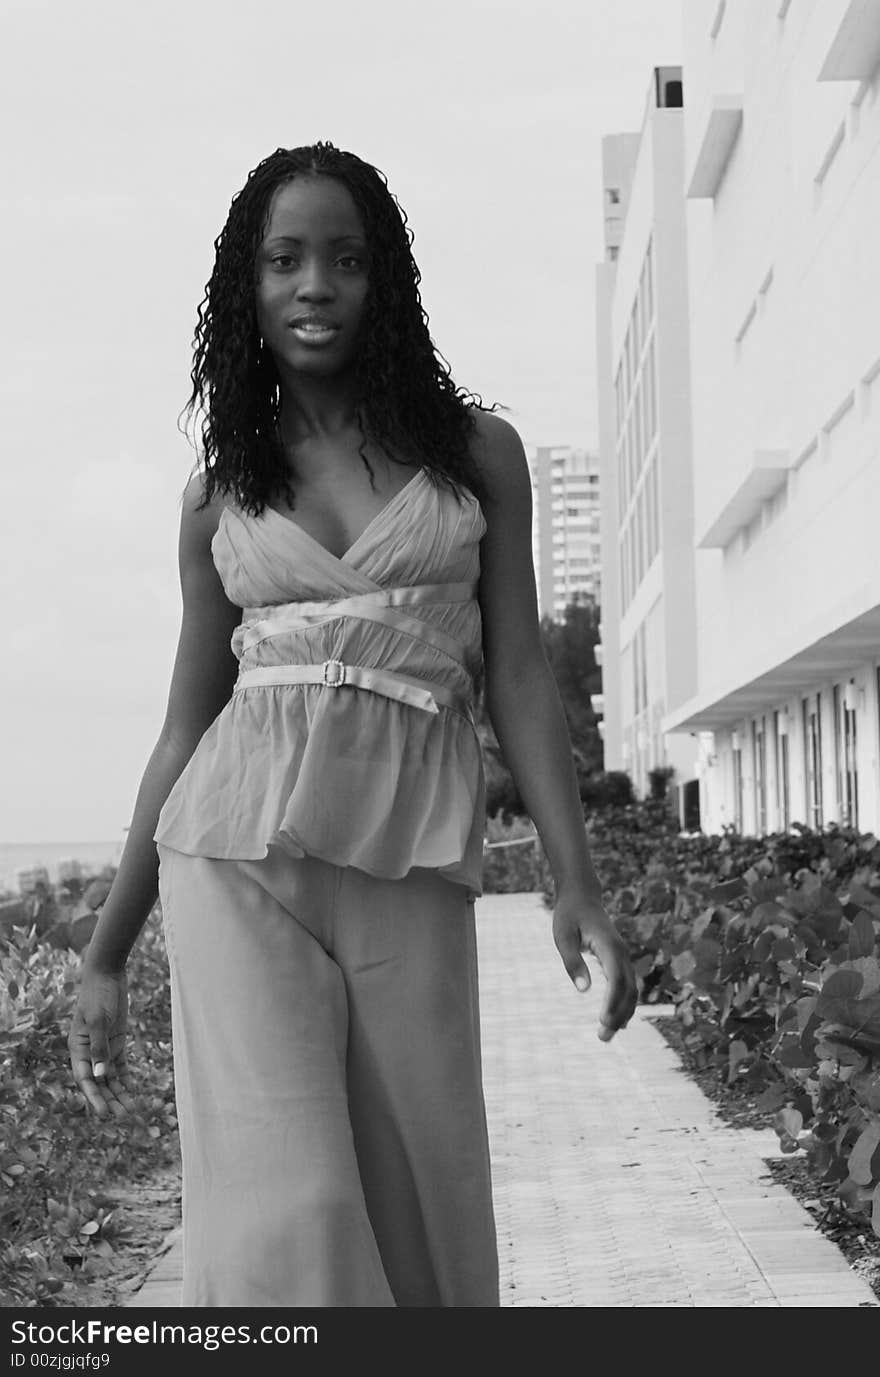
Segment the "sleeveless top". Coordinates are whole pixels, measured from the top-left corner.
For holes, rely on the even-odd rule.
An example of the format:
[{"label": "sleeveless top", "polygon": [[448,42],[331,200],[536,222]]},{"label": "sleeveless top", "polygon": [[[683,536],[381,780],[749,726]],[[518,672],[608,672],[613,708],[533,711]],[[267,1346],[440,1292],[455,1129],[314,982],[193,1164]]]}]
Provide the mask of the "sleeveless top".
[{"label": "sleeveless top", "polygon": [[257,518],[232,505],[224,506],[210,549],[227,597],[245,614],[230,643],[239,663],[239,677],[230,699],[204,734],[162,808],[153,840],[185,854],[228,859],[260,859],[276,844],[295,857],[308,855],[380,877],[401,878],[413,867],[429,868],[467,887],[469,899],[481,895],[486,782],[473,711],[474,684],[482,673],[482,628],[478,601],[479,543],[487,527],[479,502],[467,489],[460,500],[421,467],[340,558],[270,506]]}]

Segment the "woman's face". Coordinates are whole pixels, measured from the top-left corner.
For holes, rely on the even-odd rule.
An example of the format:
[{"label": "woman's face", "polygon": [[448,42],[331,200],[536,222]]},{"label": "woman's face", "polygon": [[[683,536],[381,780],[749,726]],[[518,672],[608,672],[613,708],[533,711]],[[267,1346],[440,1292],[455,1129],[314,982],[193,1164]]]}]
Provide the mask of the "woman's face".
[{"label": "woman's face", "polygon": [[256,256],[256,314],[258,326],[282,376],[293,372],[329,376],[348,365],[356,353],[368,286],[367,244],[363,222],[352,196],[343,183],[328,176],[299,176],[279,187],[274,195],[264,237]]}]

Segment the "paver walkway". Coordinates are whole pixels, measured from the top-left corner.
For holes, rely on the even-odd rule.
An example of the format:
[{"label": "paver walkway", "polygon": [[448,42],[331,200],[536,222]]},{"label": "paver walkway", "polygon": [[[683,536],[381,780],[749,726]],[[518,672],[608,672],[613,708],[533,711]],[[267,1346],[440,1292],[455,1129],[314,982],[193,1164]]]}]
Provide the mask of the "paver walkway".
[{"label": "paver walkway", "polygon": [[[605,1045],[596,1037],[602,989],[601,973],[590,995],[578,995],[570,985],[552,941],[549,914],[538,895],[485,896],[477,902],[485,1091],[492,1153],[503,1306],[560,1307],[854,1307],[878,1304],[871,1290],[849,1267],[840,1250],[817,1230],[808,1212],[768,1174],[764,1158],[778,1155],[776,1134],[726,1128],[717,1118],[712,1104],[681,1070],[675,1054],[649,1020],[658,1010],[641,1008],[626,1031]],[[180,1246],[177,1232],[129,1305],[171,1307],[179,1305]]]}]

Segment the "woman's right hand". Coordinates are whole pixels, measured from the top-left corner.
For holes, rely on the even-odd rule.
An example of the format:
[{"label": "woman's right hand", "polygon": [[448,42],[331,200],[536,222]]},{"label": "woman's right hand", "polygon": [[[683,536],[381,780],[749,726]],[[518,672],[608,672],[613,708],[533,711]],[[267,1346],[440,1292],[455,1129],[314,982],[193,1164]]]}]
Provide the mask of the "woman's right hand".
[{"label": "woman's right hand", "polygon": [[123,1117],[133,1106],[129,1095],[125,1045],[128,1007],[126,973],[92,971],[87,967],[83,970],[79,992],[68,1037],[71,1066],[76,1084],[92,1110],[102,1119],[111,1114]]}]

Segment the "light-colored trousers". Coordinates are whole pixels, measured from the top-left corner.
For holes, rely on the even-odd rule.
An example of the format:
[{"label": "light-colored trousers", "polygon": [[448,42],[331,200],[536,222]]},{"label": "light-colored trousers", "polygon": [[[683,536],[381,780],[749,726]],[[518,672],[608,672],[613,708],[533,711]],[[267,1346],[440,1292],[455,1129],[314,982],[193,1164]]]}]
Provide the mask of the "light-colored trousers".
[{"label": "light-colored trousers", "polygon": [[272,845],[265,860],[243,861],[191,857],[160,845],[159,891],[171,971],[174,1066],[183,1169],[183,1306],[271,1307],[498,1306],[498,1270],[480,1056],[474,911],[462,886],[419,868],[394,881],[309,858],[294,858]]}]

